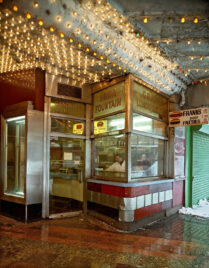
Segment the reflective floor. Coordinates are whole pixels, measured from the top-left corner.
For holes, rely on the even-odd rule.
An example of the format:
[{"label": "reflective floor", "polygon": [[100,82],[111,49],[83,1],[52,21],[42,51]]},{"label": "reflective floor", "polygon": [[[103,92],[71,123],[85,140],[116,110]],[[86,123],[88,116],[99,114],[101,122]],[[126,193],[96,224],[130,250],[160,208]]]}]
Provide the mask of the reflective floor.
[{"label": "reflective floor", "polygon": [[112,231],[99,222],[91,218],[78,217],[66,219],[47,220],[34,223],[26,224],[1,216],[0,217],[0,267],[24,267],[47,267],[98,268],[102,267],[107,268],[111,267],[118,268],[151,267],[200,267],[209,268],[209,220],[198,219],[187,216],[175,215],[171,217],[146,227],[133,233],[121,233]]}]

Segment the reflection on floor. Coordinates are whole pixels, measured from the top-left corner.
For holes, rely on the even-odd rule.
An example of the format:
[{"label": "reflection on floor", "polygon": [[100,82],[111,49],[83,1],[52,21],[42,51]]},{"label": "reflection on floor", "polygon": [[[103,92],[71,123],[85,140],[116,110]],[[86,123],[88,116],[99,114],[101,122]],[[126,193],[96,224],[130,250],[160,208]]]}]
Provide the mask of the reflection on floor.
[{"label": "reflection on floor", "polygon": [[177,268],[182,267],[209,267],[209,220],[205,220],[179,215],[175,215],[145,228],[132,233],[122,233],[101,229],[98,222],[92,218],[78,217],[65,219],[45,220],[36,223],[24,224],[0,215],[0,267],[41,267],[67,267],[78,268],[83,267],[88,268],[110,268],[108,267],[121,268],[150,267],[173,267]]},{"label": "reflection on floor", "polygon": [[78,211],[82,210],[83,203],[79,201],[69,198],[60,197],[51,195],[49,200],[50,204],[50,214],[55,214],[60,213],[71,212]]}]

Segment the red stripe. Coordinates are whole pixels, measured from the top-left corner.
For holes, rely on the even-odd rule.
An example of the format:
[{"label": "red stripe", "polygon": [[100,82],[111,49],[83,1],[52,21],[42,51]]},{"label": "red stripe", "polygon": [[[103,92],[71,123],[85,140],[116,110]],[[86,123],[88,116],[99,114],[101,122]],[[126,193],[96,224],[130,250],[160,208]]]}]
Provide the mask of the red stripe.
[{"label": "red stripe", "polygon": [[97,192],[101,192],[101,184],[94,183],[88,182],[87,185],[87,189],[91,191]]},{"label": "red stripe", "polygon": [[174,181],[173,184],[173,207],[180,205],[184,205],[184,182],[183,180],[181,181]]},{"label": "red stripe", "polygon": [[88,190],[96,192],[100,192],[106,194],[114,196],[123,197],[136,197],[142,195],[148,194],[149,192],[149,186],[133,187],[124,187],[109,185],[95,183],[89,182],[88,181],[87,186]]},{"label": "red stripe", "polygon": [[135,210],[135,212],[134,219],[136,220],[144,218],[154,214],[162,211],[162,205],[163,204],[160,203],[156,204],[145,207]]}]

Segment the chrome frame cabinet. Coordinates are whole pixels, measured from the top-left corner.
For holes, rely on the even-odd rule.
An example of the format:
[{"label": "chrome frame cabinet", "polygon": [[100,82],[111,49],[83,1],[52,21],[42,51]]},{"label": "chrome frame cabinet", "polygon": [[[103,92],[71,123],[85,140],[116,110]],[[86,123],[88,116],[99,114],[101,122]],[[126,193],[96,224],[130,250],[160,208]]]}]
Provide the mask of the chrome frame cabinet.
[{"label": "chrome frame cabinet", "polygon": [[[116,114],[125,112],[125,128],[121,130],[113,131],[113,133],[109,132],[110,133],[96,134],[96,135],[92,133],[91,137],[93,141],[92,146],[92,179],[99,180],[104,180],[118,182],[133,182],[139,181],[146,180],[146,178],[132,178],[131,175],[131,134],[140,134],[149,137],[158,138],[166,141],[165,145],[164,156],[165,154],[164,161],[164,177],[168,177],[168,172],[167,168],[168,164],[168,158],[169,152],[167,143],[170,137],[166,137],[148,133],[136,130],[133,127],[133,115],[135,112],[142,115],[147,116],[147,114],[142,113],[144,112],[135,111],[133,107],[134,98],[133,93],[133,86],[135,82],[144,86],[151,90],[159,95],[163,96],[167,101],[168,111],[169,109],[169,98],[167,95],[160,93],[153,87],[142,80],[130,74],[129,75],[115,78],[110,81],[106,82],[102,82],[91,85],[92,95],[112,86],[119,84],[117,83],[125,82],[125,109],[118,110],[117,112],[105,114],[100,116],[95,117],[92,113],[92,121],[101,119],[107,116],[116,115]],[[94,139],[98,137],[115,135],[117,134],[125,134],[125,138],[126,142],[125,146],[126,156],[126,169],[125,173],[127,175],[123,178],[115,177],[95,176],[94,173]],[[156,119],[155,117],[148,115],[149,117],[158,121],[162,122],[162,119]],[[156,178],[159,179],[159,177]]]},{"label": "chrome frame cabinet", "polygon": [[[1,117],[1,163],[2,161],[1,170],[1,188],[0,199],[3,200],[19,204],[25,205],[25,221],[29,220],[28,219],[28,213],[27,206],[34,204],[42,204],[42,192],[43,170],[43,112],[32,109],[32,104],[29,102],[25,102],[17,104],[7,107],[6,109]],[[6,175],[5,172],[7,171],[6,166],[7,164],[5,152],[6,148],[5,147],[6,137],[5,133],[6,127],[6,119],[18,116],[25,116],[25,168],[24,197],[20,197],[9,194],[5,194],[4,190],[5,186]]]}]

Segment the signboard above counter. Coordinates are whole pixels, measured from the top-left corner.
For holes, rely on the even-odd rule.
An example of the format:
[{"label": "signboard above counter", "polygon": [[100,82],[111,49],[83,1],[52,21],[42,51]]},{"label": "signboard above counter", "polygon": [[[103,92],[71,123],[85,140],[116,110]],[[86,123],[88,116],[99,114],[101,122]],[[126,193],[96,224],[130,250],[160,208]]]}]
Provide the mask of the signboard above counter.
[{"label": "signboard above counter", "polygon": [[93,116],[95,117],[93,118],[106,115],[105,116],[115,112],[121,111],[125,109],[125,84],[126,83],[122,82],[94,94],[93,101]]},{"label": "signboard above counter", "polygon": [[208,118],[208,108],[195,108],[197,109],[179,110],[181,111],[170,112],[169,115],[169,127],[188,126],[196,125],[207,124],[209,123]]}]

